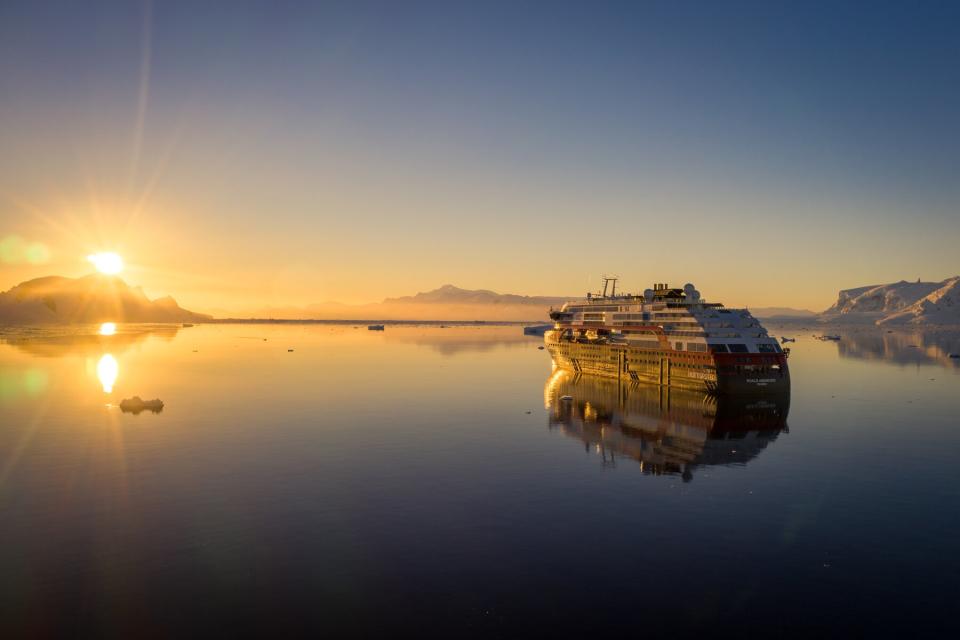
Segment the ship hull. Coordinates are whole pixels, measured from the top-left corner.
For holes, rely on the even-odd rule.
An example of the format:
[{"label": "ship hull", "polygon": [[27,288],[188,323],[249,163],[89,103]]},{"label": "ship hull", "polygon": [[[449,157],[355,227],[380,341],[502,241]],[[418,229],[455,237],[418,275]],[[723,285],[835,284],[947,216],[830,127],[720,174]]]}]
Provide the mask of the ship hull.
[{"label": "ship hull", "polygon": [[723,395],[759,395],[788,393],[790,388],[790,381],[785,354],[718,354],[675,351],[665,345],[659,350],[621,344],[581,342],[561,340],[557,331],[545,333],[545,344],[557,366],[572,372]]}]

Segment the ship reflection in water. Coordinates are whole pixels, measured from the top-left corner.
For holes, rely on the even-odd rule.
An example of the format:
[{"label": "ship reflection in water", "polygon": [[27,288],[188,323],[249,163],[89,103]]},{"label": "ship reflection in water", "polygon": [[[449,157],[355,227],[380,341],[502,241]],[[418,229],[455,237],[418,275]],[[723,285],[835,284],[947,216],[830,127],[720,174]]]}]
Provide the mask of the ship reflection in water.
[{"label": "ship reflection in water", "polygon": [[642,472],[655,475],[680,475],[685,482],[690,481],[699,466],[745,464],[758,455],[782,432],[788,432],[789,394],[759,398],[716,397],[701,393],[640,384],[624,385],[610,379],[576,374],[557,368],[546,382],[544,393],[549,427],[584,442],[586,449],[596,451],[602,458],[603,466],[614,466],[619,459],[627,458],[638,461]]}]

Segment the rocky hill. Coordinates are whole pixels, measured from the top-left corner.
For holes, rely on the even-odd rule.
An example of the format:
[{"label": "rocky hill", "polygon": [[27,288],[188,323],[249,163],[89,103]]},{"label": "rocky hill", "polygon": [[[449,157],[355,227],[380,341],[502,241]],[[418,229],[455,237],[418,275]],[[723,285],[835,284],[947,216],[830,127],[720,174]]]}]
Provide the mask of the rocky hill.
[{"label": "rocky hill", "polygon": [[188,322],[209,319],[207,315],[195,313],[181,308],[171,296],[150,300],[139,287],[131,287],[118,277],[101,275],[91,275],[79,278],[69,278],[57,276],[42,277],[22,283],[0,294],[0,324],[11,324],[112,322]]}]

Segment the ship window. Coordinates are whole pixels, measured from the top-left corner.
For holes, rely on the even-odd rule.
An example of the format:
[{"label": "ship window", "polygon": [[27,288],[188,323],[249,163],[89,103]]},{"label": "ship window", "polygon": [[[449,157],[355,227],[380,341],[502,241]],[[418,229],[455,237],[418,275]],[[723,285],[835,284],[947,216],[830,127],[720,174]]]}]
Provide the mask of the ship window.
[{"label": "ship window", "polygon": [[709,347],[711,352],[716,353],[724,353],[728,352],[727,346],[724,344],[710,344]]},{"label": "ship window", "polygon": [[761,344],[757,344],[758,352],[763,353],[775,353],[776,351],[773,344]]},{"label": "ship window", "polygon": [[687,350],[697,352],[705,352],[707,348],[705,344],[699,343],[687,343]]},{"label": "ship window", "polygon": [[683,343],[681,342],[676,342],[675,345],[675,349],[678,351],[682,351],[683,349]]},{"label": "ship window", "polygon": [[748,353],[747,345],[742,344],[729,344],[728,347],[730,352],[735,353]]}]

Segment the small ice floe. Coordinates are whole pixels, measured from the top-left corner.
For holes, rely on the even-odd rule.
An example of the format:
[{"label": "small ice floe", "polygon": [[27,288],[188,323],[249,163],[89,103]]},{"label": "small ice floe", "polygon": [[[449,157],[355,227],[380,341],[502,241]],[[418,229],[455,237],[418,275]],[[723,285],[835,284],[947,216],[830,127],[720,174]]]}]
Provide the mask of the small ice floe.
[{"label": "small ice floe", "polygon": [[294,349],[288,349],[287,351],[288,353],[293,352],[294,352]]},{"label": "small ice floe", "polygon": [[544,350],[545,347],[541,345],[542,346],[538,346],[538,350]]},{"label": "small ice floe", "polygon": [[384,325],[380,324],[376,324],[372,325],[368,325],[368,330],[377,331],[383,331],[384,329]]},{"label": "small ice floe", "polygon": [[163,411],[164,403],[159,399],[148,400],[144,401],[138,395],[134,397],[122,400],[119,404],[120,409],[126,413],[138,414],[145,410],[155,413]]}]

